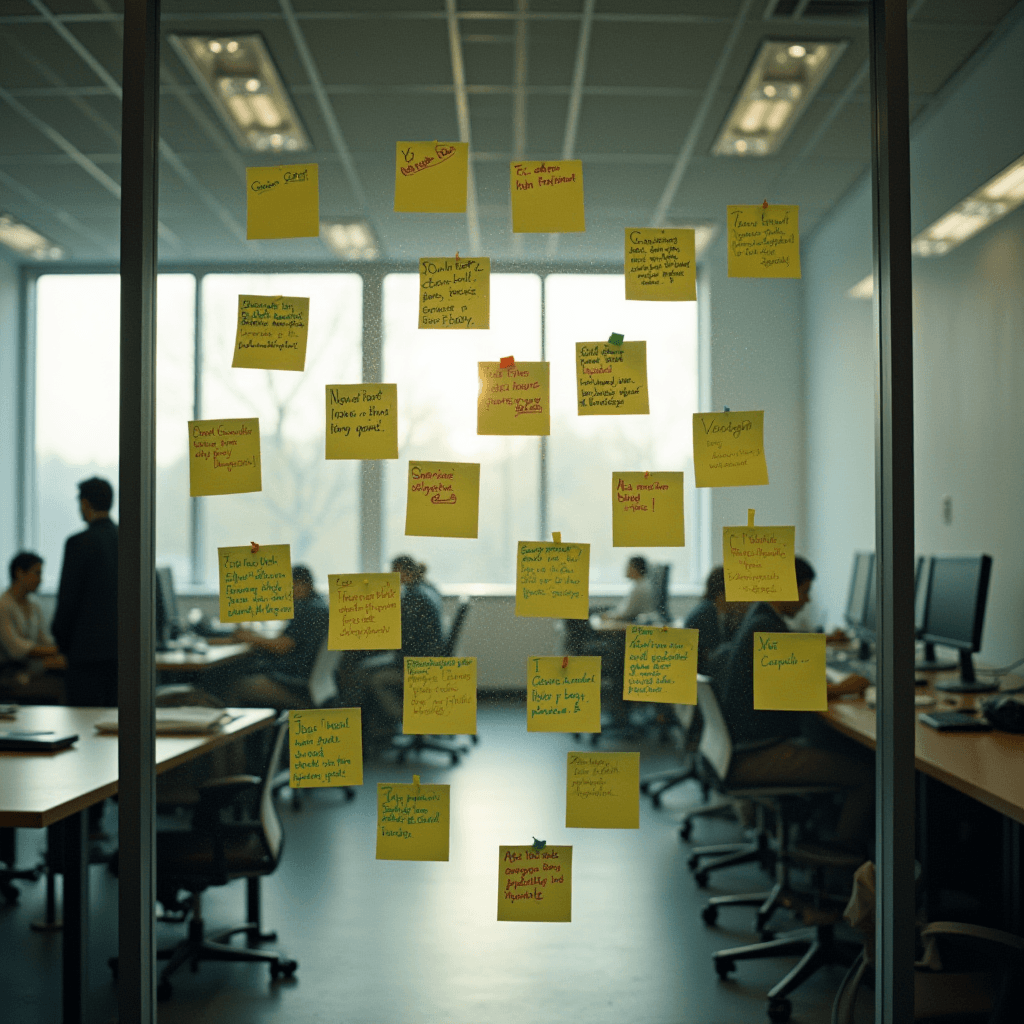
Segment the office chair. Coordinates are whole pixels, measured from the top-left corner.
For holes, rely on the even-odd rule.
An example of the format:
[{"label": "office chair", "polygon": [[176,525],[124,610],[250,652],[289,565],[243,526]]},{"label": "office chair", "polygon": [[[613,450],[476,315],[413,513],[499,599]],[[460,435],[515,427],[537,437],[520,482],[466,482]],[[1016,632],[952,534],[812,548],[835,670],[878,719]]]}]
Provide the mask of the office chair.
[{"label": "office chair", "polygon": [[[273,769],[280,759],[287,731],[287,720],[283,717],[277,724],[263,777],[236,775],[201,783],[200,798],[188,830],[159,831],[156,836],[157,860],[156,896],[166,911],[189,917],[188,936],[175,947],[158,951],[157,958],[169,961],[158,977],[157,998],[165,1002],[172,994],[170,977],[187,962],[195,971],[201,961],[255,962],[268,964],[272,979],[292,977],[299,965],[281,953],[231,945],[230,936],[244,933],[251,943],[274,940],[275,935],[261,932],[259,917],[259,891],[251,884],[276,870],[283,852],[284,832],[273,798]],[[206,936],[202,907],[202,894],[208,887],[225,885],[238,877],[249,880],[248,902],[251,919],[246,923]],[[247,812],[242,820],[225,820],[227,811],[239,809],[250,813],[254,798],[257,802],[255,817]],[[118,969],[118,958],[110,958],[109,965],[116,980]]]},{"label": "office chair", "polygon": [[42,868],[21,869],[16,867],[16,830],[12,828],[1,828],[0,833],[0,862],[7,866],[0,868],[0,896],[8,906],[14,906],[18,902],[20,895],[18,888],[13,885],[13,881],[36,881],[40,876]]},{"label": "office chair", "polygon": [[[709,789],[707,782],[701,778],[696,753],[702,721],[693,705],[671,705],[677,724],[683,733],[683,762],[675,768],[655,773],[642,779],[640,783],[640,792],[650,798],[654,808],[660,808],[663,794],[683,783],[692,779],[700,783],[705,801],[707,800]],[[685,838],[689,838],[689,831]]]}]

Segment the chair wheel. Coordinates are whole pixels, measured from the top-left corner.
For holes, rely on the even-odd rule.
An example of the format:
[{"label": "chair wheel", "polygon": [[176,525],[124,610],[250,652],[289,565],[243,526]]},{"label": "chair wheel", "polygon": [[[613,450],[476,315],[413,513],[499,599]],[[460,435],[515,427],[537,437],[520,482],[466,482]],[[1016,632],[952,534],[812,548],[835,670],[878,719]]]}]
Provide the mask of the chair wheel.
[{"label": "chair wheel", "polygon": [[694,872],[698,870],[700,859],[698,855],[691,855],[687,860],[687,866],[690,871]]},{"label": "chair wheel", "polygon": [[286,959],[281,959],[270,964],[271,976],[273,980],[277,980],[282,977],[287,979],[293,977],[298,967],[297,961]]},{"label": "chair wheel", "polygon": [[14,906],[18,904],[20,893],[17,887],[9,883],[0,885],[0,894],[7,905]]},{"label": "chair wheel", "polygon": [[651,795],[652,807],[658,810],[661,806],[661,797],[660,792],[656,792]]},{"label": "chair wheel", "polygon": [[451,766],[455,766],[459,764],[460,758],[458,753],[453,752],[450,754],[451,760]]},{"label": "chair wheel", "polygon": [[156,992],[158,1002],[166,1002],[170,1000],[172,996],[172,987],[170,982],[162,978],[158,983]]},{"label": "chair wheel", "polygon": [[717,906],[713,905],[709,905],[702,908],[701,915],[704,923],[710,927],[714,927],[717,921],[719,912]]},{"label": "chair wheel", "polygon": [[767,942],[771,941],[776,937],[774,932],[771,930],[766,928],[764,929],[758,929],[757,932],[760,942]]},{"label": "chair wheel", "polygon": [[703,871],[698,871],[694,876],[697,887],[702,889],[707,888],[709,877],[707,873]]},{"label": "chair wheel", "polygon": [[692,834],[692,822],[688,820],[681,825],[679,831],[680,837],[685,841],[689,841]]},{"label": "chair wheel", "polygon": [[652,783],[649,781],[645,781],[640,783],[640,790],[641,794],[645,795],[649,794]]},{"label": "chair wheel", "polygon": [[767,1008],[767,1014],[772,1024],[786,1024],[790,1018],[792,1010],[792,1005],[789,999],[783,998],[769,1000]]},{"label": "chair wheel", "polygon": [[714,966],[720,980],[727,980],[729,974],[734,971],[736,966],[735,961],[728,959],[720,959],[716,957],[714,960]]},{"label": "chair wheel", "polygon": [[345,787],[345,796],[346,802],[350,802],[354,800],[356,796],[356,792],[354,788],[350,787]]}]

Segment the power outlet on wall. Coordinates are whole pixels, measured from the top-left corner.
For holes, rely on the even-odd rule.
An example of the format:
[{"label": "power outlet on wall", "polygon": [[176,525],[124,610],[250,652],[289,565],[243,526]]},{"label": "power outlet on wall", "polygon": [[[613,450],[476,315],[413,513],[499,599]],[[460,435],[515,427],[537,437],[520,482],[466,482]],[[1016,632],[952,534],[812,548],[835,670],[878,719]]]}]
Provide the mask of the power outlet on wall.
[{"label": "power outlet on wall", "polygon": [[944,495],[941,499],[941,514],[942,522],[946,525],[950,525],[952,522],[953,508],[951,495]]}]

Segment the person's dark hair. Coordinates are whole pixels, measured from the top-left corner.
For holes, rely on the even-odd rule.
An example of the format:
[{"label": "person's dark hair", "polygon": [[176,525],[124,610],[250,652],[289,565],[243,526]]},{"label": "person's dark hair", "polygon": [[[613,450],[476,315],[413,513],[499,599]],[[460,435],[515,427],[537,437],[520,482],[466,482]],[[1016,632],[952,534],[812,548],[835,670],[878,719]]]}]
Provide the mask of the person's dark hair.
[{"label": "person's dark hair", "polygon": [[642,556],[632,556],[629,560],[628,567],[636,569],[642,577],[647,575],[648,571],[647,560]]},{"label": "person's dark hair", "polygon": [[41,556],[33,552],[23,551],[15,555],[12,559],[9,566],[9,570],[11,582],[15,582],[17,572],[26,572],[30,570],[37,564],[42,564],[43,560]]},{"label": "person's dark hair", "polygon": [[418,577],[422,575],[424,566],[423,568],[415,559],[408,555],[399,555],[392,560],[391,567],[393,572],[404,573]]},{"label": "person's dark hair", "polygon": [[310,569],[305,564],[299,564],[292,567],[293,582],[298,583],[304,583],[312,587],[314,586],[314,578]]},{"label": "person's dark hair", "polygon": [[706,580],[705,588],[704,599],[712,602],[723,596],[725,592],[724,581],[724,570],[723,566],[716,566],[709,573]]},{"label": "person's dark hair", "polygon": [[815,571],[808,561],[798,556],[795,559],[796,582],[798,587],[805,582],[814,580],[817,577]]},{"label": "person's dark hair", "polygon": [[109,512],[113,503],[113,489],[109,482],[101,478],[93,477],[78,483],[79,498],[84,498],[95,511],[102,512]]}]

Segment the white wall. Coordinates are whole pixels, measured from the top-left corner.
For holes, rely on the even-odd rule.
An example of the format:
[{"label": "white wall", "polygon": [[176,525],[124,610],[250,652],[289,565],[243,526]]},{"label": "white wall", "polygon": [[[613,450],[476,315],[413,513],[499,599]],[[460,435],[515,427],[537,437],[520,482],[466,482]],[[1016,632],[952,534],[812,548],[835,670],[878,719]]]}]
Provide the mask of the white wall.
[{"label": "white wall", "polygon": [[17,265],[4,254],[0,254],[0,563],[0,572],[4,581],[2,589],[6,589],[6,563],[15,552],[18,534],[16,518],[17,514],[16,489],[19,462],[17,448],[19,437],[18,423],[19,403],[18,387],[19,285],[19,271]]},{"label": "white wall", "polygon": [[[1019,531],[1024,496],[1024,207],[945,256],[914,261],[915,452],[917,548],[921,553],[986,552],[995,558],[981,658],[995,664],[1024,654],[1024,551]],[[821,573],[819,590],[836,619],[843,607],[853,550],[874,548],[874,346],[870,302],[847,298],[845,292],[871,270],[870,187],[864,180],[816,231],[805,250],[805,274],[808,551]],[[1024,17],[1011,15],[983,53],[970,63],[912,130],[912,219],[916,234],[1024,152]],[[939,505],[944,494],[953,499],[952,523],[943,523]]]}]

